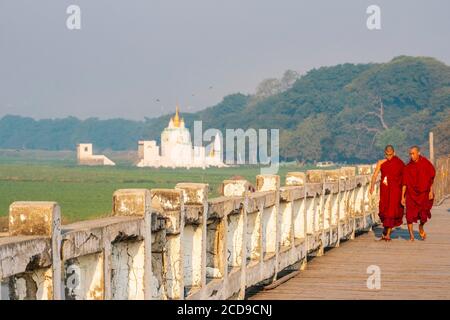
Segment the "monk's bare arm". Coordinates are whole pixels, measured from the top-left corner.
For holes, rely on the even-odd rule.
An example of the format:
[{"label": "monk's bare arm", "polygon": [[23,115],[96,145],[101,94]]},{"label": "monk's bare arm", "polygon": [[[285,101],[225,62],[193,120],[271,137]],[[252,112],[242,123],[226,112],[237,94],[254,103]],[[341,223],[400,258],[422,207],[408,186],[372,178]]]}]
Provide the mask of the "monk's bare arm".
[{"label": "monk's bare arm", "polygon": [[436,174],[434,166],[430,163],[432,170],[432,177],[433,175],[431,182],[429,196],[429,200],[430,200],[434,199],[434,195],[433,188],[435,173]]},{"label": "monk's bare arm", "polygon": [[381,164],[384,162],[381,160],[377,162],[377,165],[371,179],[370,187],[369,191],[371,195],[372,194],[374,190],[374,186],[378,175],[380,172]]},{"label": "monk's bare arm", "polygon": [[406,185],[403,185],[402,188],[402,194],[401,203],[404,207],[406,204],[406,200],[405,196],[406,192]]}]

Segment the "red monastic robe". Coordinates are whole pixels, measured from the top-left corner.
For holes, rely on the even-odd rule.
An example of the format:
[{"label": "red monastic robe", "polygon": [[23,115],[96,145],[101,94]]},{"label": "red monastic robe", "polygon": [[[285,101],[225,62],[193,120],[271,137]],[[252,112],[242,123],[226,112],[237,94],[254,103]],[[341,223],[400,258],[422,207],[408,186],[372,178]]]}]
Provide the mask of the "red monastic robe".
[{"label": "red monastic robe", "polygon": [[402,160],[396,156],[393,156],[390,160],[386,160],[381,166],[380,196],[379,207],[379,215],[384,227],[391,228],[399,226],[403,223],[404,208],[401,204],[402,182],[403,171],[405,166]]},{"label": "red monastic robe", "polygon": [[429,200],[429,193],[435,177],[435,169],[433,165],[429,160],[422,156],[419,156],[419,160],[415,162],[411,160],[405,167],[403,178],[403,183],[406,187],[406,215],[407,223],[414,223],[419,220],[423,225],[431,216],[431,209],[433,205],[433,199]]}]

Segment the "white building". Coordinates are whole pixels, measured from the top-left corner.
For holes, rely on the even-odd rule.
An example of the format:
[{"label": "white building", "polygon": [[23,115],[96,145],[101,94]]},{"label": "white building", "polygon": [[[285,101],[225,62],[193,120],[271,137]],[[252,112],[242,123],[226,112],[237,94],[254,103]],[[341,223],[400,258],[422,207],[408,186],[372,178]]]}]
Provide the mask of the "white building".
[{"label": "white building", "polygon": [[204,168],[212,166],[221,167],[225,166],[222,160],[222,153],[220,136],[216,135],[213,146],[207,156],[206,149],[202,146],[193,146],[191,140],[190,132],[185,126],[184,119],[180,117],[178,105],[175,114],[170,120],[168,127],[165,128],[161,134],[161,148],[157,146],[156,141],[139,141],[138,148],[139,160],[137,166],[140,167],[186,167],[184,168],[199,167]]},{"label": "white building", "polygon": [[81,143],[77,145],[77,160],[79,165],[108,165],[113,166],[116,164],[104,155],[93,155],[93,147],[91,143]]}]

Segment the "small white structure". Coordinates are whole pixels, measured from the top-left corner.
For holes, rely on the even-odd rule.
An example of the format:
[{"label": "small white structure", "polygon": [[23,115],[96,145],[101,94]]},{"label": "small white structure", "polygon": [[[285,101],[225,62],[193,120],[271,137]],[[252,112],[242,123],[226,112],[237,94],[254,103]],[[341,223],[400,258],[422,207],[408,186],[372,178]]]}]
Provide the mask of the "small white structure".
[{"label": "small white structure", "polygon": [[157,146],[156,141],[139,141],[138,148],[139,161],[137,164],[138,167],[186,167],[184,168],[199,167],[204,168],[212,166],[221,167],[225,166],[221,158],[222,156],[220,135],[215,135],[214,143],[208,155],[206,155],[206,148],[202,146],[193,146],[191,140],[190,132],[185,126],[184,119],[180,117],[178,105],[175,114],[170,120],[168,125],[161,134],[161,148]]},{"label": "small white structure", "polygon": [[324,161],[322,162],[317,162],[316,166],[319,167],[331,167],[336,165],[331,161]]},{"label": "small white structure", "polygon": [[104,155],[93,155],[93,147],[91,143],[81,143],[77,145],[77,160],[79,165],[106,165],[113,166],[116,164]]}]

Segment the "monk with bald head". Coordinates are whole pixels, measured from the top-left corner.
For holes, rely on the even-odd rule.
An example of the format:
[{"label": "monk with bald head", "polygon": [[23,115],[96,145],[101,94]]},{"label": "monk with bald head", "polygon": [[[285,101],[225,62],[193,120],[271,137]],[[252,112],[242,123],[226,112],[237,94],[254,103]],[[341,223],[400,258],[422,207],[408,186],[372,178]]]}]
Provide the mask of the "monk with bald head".
[{"label": "monk with bald head", "polygon": [[433,205],[434,195],[432,186],[434,181],[435,173],[435,169],[432,163],[421,154],[419,146],[412,146],[409,151],[410,159],[409,163],[405,167],[403,178],[402,197],[402,204],[406,206],[406,218],[411,241],[414,241],[413,224],[419,222],[419,235],[423,241],[426,237],[426,233],[424,229],[424,225],[431,216],[431,209]]},{"label": "monk with bald head", "polygon": [[391,240],[390,236],[393,228],[400,226],[403,222],[404,209],[401,203],[403,170],[405,166],[402,160],[396,156],[394,148],[392,145],[386,145],[384,152],[385,158],[377,162],[377,165],[371,180],[370,188],[369,192],[372,194],[374,190],[374,186],[379,173],[381,172],[379,210],[379,216],[384,228],[382,236],[382,240],[389,241]]}]

